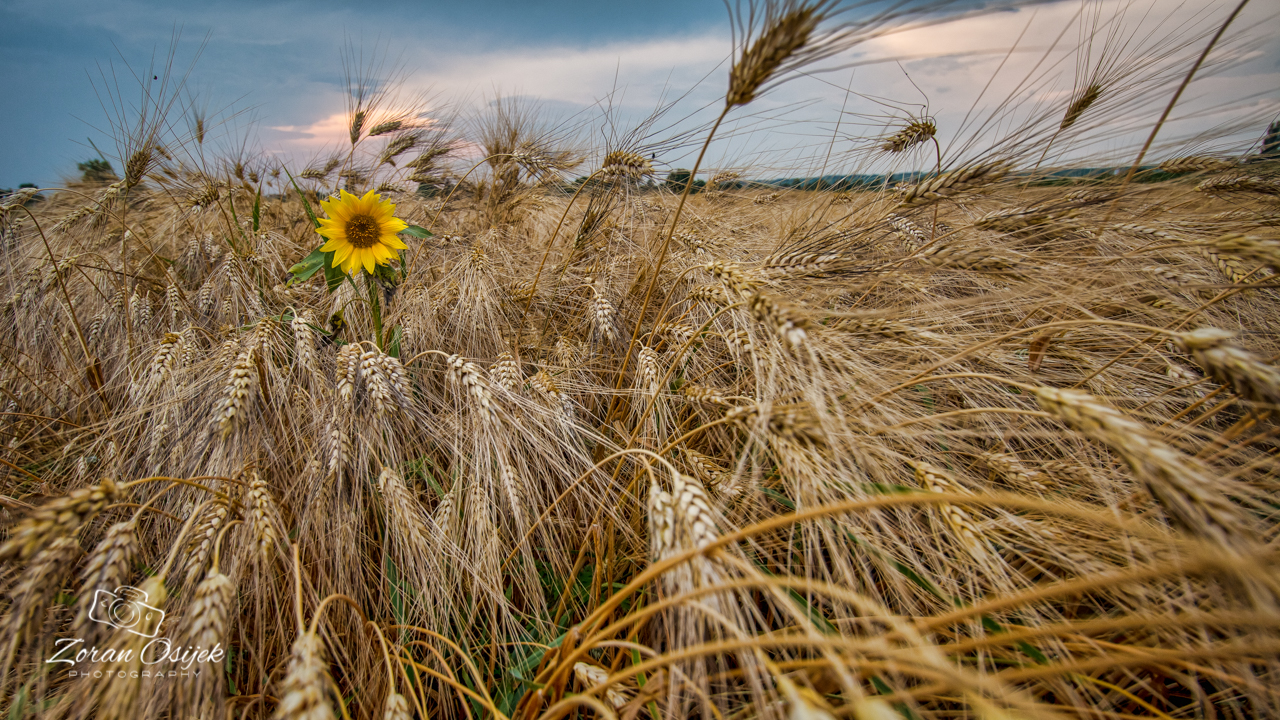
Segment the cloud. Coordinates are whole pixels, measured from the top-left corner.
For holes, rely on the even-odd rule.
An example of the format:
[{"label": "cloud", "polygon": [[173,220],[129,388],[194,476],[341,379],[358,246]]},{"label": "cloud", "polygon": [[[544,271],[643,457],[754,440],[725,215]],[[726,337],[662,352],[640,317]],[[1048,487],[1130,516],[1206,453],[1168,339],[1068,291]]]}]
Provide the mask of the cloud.
[{"label": "cloud", "polygon": [[[7,137],[83,138],[86,128],[70,117],[101,118],[101,110],[83,78],[83,69],[112,58],[114,44],[131,64],[144,68],[158,46],[160,60],[176,27],[184,27],[180,58],[188,58],[207,31],[209,41],[189,81],[216,110],[228,100],[253,109],[264,150],[303,157],[347,143],[341,48],[349,40],[407,70],[406,94],[434,92],[437,108],[476,114],[497,94],[535,97],[552,118],[591,119],[590,142],[598,146],[605,106],[622,131],[643,121],[661,102],[682,98],[664,120],[668,136],[692,129],[718,112],[727,82],[730,39],[720,8],[690,8],[690,30],[668,22],[632,27],[620,35],[606,8],[575,15],[568,6],[537,11],[488,5],[488,14],[450,10],[408,12],[404,7],[308,3],[206,5],[55,0],[56,13],[26,3],[0,7],[1,37],[32,40],[4,55],[13,71],[0,85],[15,110],[0,119],[0,131]],[[837,162],[847,169],[886,161],[859,153],[908,112],[927,112],[937,120],[942,146],[958,159],[963,149],[987,147],[1039,113],[1059,112],[1071,96],[1082,39],[1078,0],[1065,1],[972,17],[877,37],[818,66],[845,68],[789,81],[745,108],[735,110],[707,158],[710,164],[754,161],[776,170]],[[1132,68],[1161,54],[1155,40],[1167,35],[1174,50],[1160,60],[1167,71],[1147,96],[1121,84],[1086,119],[1100,123],[1093,140],[1079,143],[1079,151],[1123,155],[1151,125],[1193,57],[1228,11],[1213,0],[1105,0],[1096,8],[1103,19],[1129,6],[1117,36],[1128,40],[1121,67]],[[1275,26],[1274,9],[1256,2],[1247,7],[1228,35],[1253,34],[1255,44],[1225,42],[1212,58],[1236,62],[1235,68],[1206,68],[1191,86],[1161,138],[1191,137],[1236,118],[1251,122],[1275,110],[1275,93],[1250,101],[1260,90],[1280,88],[1280,43],[1267,29]],[[84,152],[70,142],[13,149],[20,166],[0,157],[0,173],[16,182],[37,178],[27,172],[40,160],[55,168]],[[696,150],[696,137],[658,160],[688,164]],[[1222,146],[1247,144],[1251,130],[1241,130]],[[56,56],[30,55],[44,47],[69,48]],[[904,165],[924,162],[922,157],[887,159]],[[39,94],[46,87],[59,87],[56,97]],[[1085,68],[1098,61],[1099,40]]]}]

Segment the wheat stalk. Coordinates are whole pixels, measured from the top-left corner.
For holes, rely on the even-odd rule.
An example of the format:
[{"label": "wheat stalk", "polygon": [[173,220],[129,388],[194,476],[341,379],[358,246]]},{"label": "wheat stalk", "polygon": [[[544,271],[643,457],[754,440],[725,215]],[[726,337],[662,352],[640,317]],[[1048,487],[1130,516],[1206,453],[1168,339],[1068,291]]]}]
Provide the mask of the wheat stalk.
[{"label": "wheat stalk", "polygon": [[[965,510],[949,503],[938,503],[938,510],[962,547],[980,565],[987,566],[992,560],[992,555],[985,536]],[[928,490],[939,493],[957,493],[966,494],[951,477],[939,468],[923,461],[911,461],[916,480]]]},{"label": "wheat stalk", "polygon": [[1231,387],[1240,397],[1256,402],[1274,404],[1280,404],[1280,369],[1265,363],[1255,355],[1233,343],[1235,333],[1215,328],[1202,328],[1191,332],[1178,334],[1176,342],[1213,378],[1224,385]]},{"label": "wheat stalk", "polygon": [[384,353],[379,353],[378,359],[378,366],[389,387],[391,395],[398,407],[402,410],[410,410],[413,396],[408,376],[403,365],[397,357]]},{"label": "wheat stalk", "polygon": [[390,525],[407,540],[405,546],[411,548],[425,548],[431,546],[428,542],[429,530],[423,520],[419,502],[410,493],[400,476],[392,468],[384,467],[378,476],[378,487],[384,498]]},{"label": "wheat stalk", "polygon": [[672,554],[676,549],[675,530],[675,520],[672,496],[654,481],[650,487],[647,511],[648,534],[650,550],[649,555],[651,562],[659,562]]},{"label": "wheat stalk", "polygon": [[247,470],[248,479],[245,503],[248,508],[248,515],[255,548],[255,558],[264,562],[273,557],[280,535],[278,530],[279,524],[277,505],[268,484],[256,469]]},{"label": "wheat stalk", "polygon": [[616,150],[607,154],[602,164],[600,172],[605,178],[622,178],[636,180],[653,174],[654,170],[648,159],[637,153],[620,150]]},{"label": "wheat stalk", "polygon": [[899,198],[899,206],[904,207],[915,207],[953,197],[997,182],[1009,172],[1009,164],[1002,162],[992,162],[971,165],[922,182],[907,188]]},{"label": "wheat stalk", "polygon": [[394,692],[390,692],[384,706],[384,711],[383,720],[412,720],[413,715],[408,701],[404,696]]},{"label": "wheat stalk", "polygon": [[369,398],[373,401],[376,412],[380,415],[386,415],[391,414],[398,410],[398,405],[392,395],[391,387],[387,378],[383,371],[382,354],[376,350],[368,350],[360,355],[359,364],[359,372],[365,383]]},{"label": "wheat stalk", "polygon": [[979,458],[993,471],[1003,477],[1012,485],[1019,488],[1028,488],[1036,492],[1048,492],[1050,488],[1046,483],[1051,483],[1045,472],[1032,470],[1023,465],[1016,455],[1009,453],[988,453],[979,453]]},{"label": "wheat stalk", "polygon": [[938,246],[920,259],[924,262],[936,267],[978,272],[996,273],[1016,278],[1025,278],[1024,274],[1018,270],[1023,266],[1020,260],[992,253],[984,248],[962,248],[954,245]]},{"label": "wheat stalk", "polygon": [[1210,241],[1210,245],[1217,251],[1233,255],[1248,261],[1267,266],[1272,269],[1280,268],[1280,241],[1256,236],[1239,234],[1229,234]]},{"label": "wheat stalk", "polygon": [[1101,97],[1103,90],[1101,85],[1094,83],[1083,89],[1073,100],[1069,106],[1060,124],[1060,130],[1066,130],[1076,123],[1081,116]]},{"label": "wheat stalk", "polygon": [[212,554],[219,531],[223,528],[230,511],[228,503],[221,499],[215,499],[204,508],[202,517],[196,522],[188,532],[186,546],[184,550],[184,560],[181,566],[181,576],[189,582],[204,574],[205,566]]},{"label": "wheat stalk", "polygon": [[801,316],[795,306],[765,294],[757,292],[750,297],[749,306],[754,317],[768,328],[792,350],[798,350],[804,346],[807,340],[807,320]]},{"label": "wheat stalk", "polygon": [[306,313],[299,313],[290,321],[290,326],[294,334],[297,364],[303,370],[307,377],[318,377],[319,373],[315,353],[315,334],[311,326],[313,321]]},{"label": "wheat stalk", "polygon": [[61,589],[64,578],[70,573],[75,559],[80,553],[80,547],[75,538],[66,536],[53,539],[36,552],[19,578],[15,587],[9,590],[10,601],[8,614],[3,623],[5,642],[3,661],[0,665],[0,691],[6,690],[15,657],[22,646],[34,637],[38,628],[37,621],[42,620],[46,609],[54,594]]},{"label": "wheat stalk", "polygon": [[1233,283],[1240,284],[1247,282],[1249,277],[1253,275],[1254,271],[1248,268],[1241,259],[1232,254],[1220,250],[1214,245],[1204,245],[1199,248],[1201,254],[1211,261],[1219,270],[1225,276]]},{"label": "wheat stalk", "polygon": [[490,375],[496,385],[512,393],[517,392],[522,384],[523,378],[518,364],[510,352],[504,352],[499,354],[495,362],[490,368]]},{"label": "wheat stalk", "polygon": [[[607,682],[609,674],[607,670],[598,666],[582,662],[576,662],[573,666],[573,672],[583,690],[594,688]],[[617,684],[610,684],[604,690],[604,697],[614,709],[622,709],[629,701],[629,695],[618,689]]]},{"label": "wheat stalk", "polygon": [[133,394],[136,402],[140,397],[147,396],[162,385],[173,369],[180,352],[179,343],[182,337],[176,333],[169,332],[165,334],[152,359],[143,375],[135,385]]},{"label": "wheat stalk", "polygon": [[349,405],[353,403],[357,384],[359,380],[359,372],[361,349],[359,345],[349,344],[344,346],[338,351],[337,362],[338,373],[337,382],[338,394],[343,403]]},{"label": "wheat stalk", "polygon": [[[214,570],[196,585],[190,604],[184,616],[183,635],[186,646],[210,649],[228,641],[228,626],[236,601],[236,588],[228,576]],[[214,672],[201,672],[193,683],[183,683],[178,687],[179,708],[194,717],[217,716],[223,711],[224,683],[224,673]]]},{"label": "wheat stalk", "polygon": [[614,325],[614,317],[616,313],[614,306],[606,297],[593,288],[593,321],[595,330],[608,342],[613,342],[617,337]]},{"label": "wheat stalk", "polygon": [[931,332],[914,327],[902,322],[882,317],[846,317],[833,322],[830,327],[841,332],[857,336],[876,336],[900,340],[938,340],[939,336]]},{"label": "wheat stalk", "polygon": [[929,234],[925,232],[909,219],[898,214],[889,214],[888,219],[891,227],[902,240],[908,251],[914,253],[929,242]]},{"label": "wheat stalk", "polygon": [[340,478],[351,456],[351,442],[339,418],[336,416],[331,419],[327,429],[326,445],[327,455],[327,472],[330,477]]},{"label": "wheat stalk", "polygon": [[655,349],[647,345],[641,345],[637,359],[639,374],[645,389],[648,393],[657,392],[660,378],[659,362],[660,357]]},{"label": "wheat stalk", "polygon": [[58,539],[73,535],[86,523],[93,519],[110,503],[116,500],[120,492],[119,486],[111,479],[105,479],[98,484],[75,490],[67,495],[53,500],[38,508],[11,530],[8,538],[0,549],[0,560],[9,561],[17,560],[25,561]]},{"label": "wheat stalk", "polygon": [[879,147],[883,152],[900,153],[914,146],[928,141],[936,135],[936,124],[930,120],[924,119],[914,119],[896,133],[886,139]]},{"label": "wheat stalk", "polygon": [[1236,163],[1218,158],[1206,156],[1183,156],[1185,157],[1171,159],[1161,163],[1158,167],[1160,171],[1171,173],[1207,172],[1216,172],[1230,169]]},{"label": "wheat stalk", "polygon": [[724,392],[719,390],[694,383],[687,382],[680,386],[680,394],[697,402],[714,405],[726,405],[730,404],[726,398]]},{"label": "wheat stalk", "polygon": [[1077,212],[1074,207],[1051,206],[1036,206],[1025,208],[1014,208],[992,211],[975,221],[974,226],[981,229],[1003,232],[1015,232],[1035,228],[1073,215]]},{"label": "wheat stalk", "polygon": [[75,618],[72,624],[72,633],[78,637],[87,637],[91,628],[89,624],[91,610],[95,601],[95,592],[100,589],[113,591],[128,580],[134,558],[139,550],[136,522],[132,520],[111,525],[90,554],[81,572],[80,595]]},{"label": "wheat stalk", "polygon": [[245,415],[254,397],[254,389],[258,382],[257,363],[257,346],[251,342],[237,355],[235,364],[230,371],[224,386],[223,396],[215,411],[213,421],[221,435],[227,436],[237,424],[245,421]]},{"label": "wheat stalk", "polygon": [[799,53],[806,46],[825,17],[825,2],[812,4],[804,3],[797,5],[789,3],[778,12],[773,4],[768,5],[768,12],[761,32],[749,46],[744,48],[730,71],[729,86],[726,96],[726,107],[731,108],[750,103],[768,82],[804,56]]},{"label": "wheat stalk", "polygon": [[281,684],[280,701],[273,716],[273,720],[336,720],[328,697],[328,687],[330,682],[324,657],[324,644],[315,632],[302,632],[292,645],[287,673]]},{"label": "wheat stalk", "polygon": [[1194,189],[1199,192],[1212,193],[1242,193],[1249,192],[1270,195],[1280,195],[1280,183],[1273,179],[1259,176],[1238,175],[1232,176],[1210,178],[1199,183]]},{"label": "wheat stalk", "polygon": [[725,286],[727,290],[731,291],[736,295],[746,296],[755,291],[757,284],[754,280],[747,278],[734,264],[715,261],[705,265],[705,270]]},{"label": "wheat stalk", "polygon": [[[140,698],[142,691],[142,676],[144,649],[150,637],[154,637],[159,631],[159,624],[164,614],[148,612],[144,612],[138,623],[128,630],[117,628],[106,645],[113,648],[124,648],[113,659],[105,663],[105,672],[114,677],[113,682],[103,683],[95,688],[92,694],[101,694],[95,717],[125,720],[138,717],[140,710]],[[147,598],[147,604],[159,610],[163,609],[169,597],[162,576],[156,575],[142,582],[137,589]]]},{"label": "wheat stalk", "polygon": [[465,396],[473,402],[482,412],[482,416],[489,420],[496,419],[497,407],[495,400],[487,385],[481,368],[475,364],[467,361],[459,355],[454,354],[447,357],[446,362],[448,370],[447,377],[461,387]]},{"label": "wheat stalk", "polygon": [[798,253],[775,254],[765,259],[760,269],[761,274],[766,278],[781,279],[789,279],[811,277],[823,277],[838,269],[843,260],[841,254],[831,253],[796,252]]},{"label": "wheat stalk", "polygon": [[1211,472],[1199,461],[1180,452],[1152,436],[1145,426],[1083,392],[1041,386],[1034,389],[1037,400],[1042,408],[1091,438],[1110,446],[1128,464],[1136,476],[1169,513],[1170,519],[1189,532],[1229,548],[1241,548],[1253,542],[1252,523],[1213,480]]},{"label": "wheat stalk", "polygon": [[730,304],[727,293],[721,285],[717,284],[707,284],[696,287],[690,291],[687,297],[690,301],[697,302],[703,302],[719,306],[726,306]]}]

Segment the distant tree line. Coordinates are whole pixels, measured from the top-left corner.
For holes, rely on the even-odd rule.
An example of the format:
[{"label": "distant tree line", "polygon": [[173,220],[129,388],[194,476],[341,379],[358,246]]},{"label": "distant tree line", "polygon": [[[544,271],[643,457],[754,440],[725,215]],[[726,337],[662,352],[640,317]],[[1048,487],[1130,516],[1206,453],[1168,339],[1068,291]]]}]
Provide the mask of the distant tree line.
[{"label": "distant tree line", "polygon": [[[16,188],[0,188],[0,198],[6,197],[27,188],[34,188],[39,187],[32,183],[22,183]],[[44,199],[43,195],[37,193],[32,198],[27,201],[28,203],[38,201]]]}]

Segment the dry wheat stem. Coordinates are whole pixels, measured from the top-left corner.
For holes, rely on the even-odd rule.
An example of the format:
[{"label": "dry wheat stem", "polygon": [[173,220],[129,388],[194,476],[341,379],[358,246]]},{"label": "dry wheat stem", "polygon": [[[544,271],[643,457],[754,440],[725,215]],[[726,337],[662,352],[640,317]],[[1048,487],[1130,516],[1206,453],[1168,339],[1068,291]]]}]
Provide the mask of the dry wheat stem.
[{"label": "dry wheat stem", "polygon": [[[1241,0],[1221,25],[1190,69],[1168,103],[1139,152],[1133,164],[1127,172],[1119,190],[1117,194],[1122,195],[1140,166],[1144,157],[1162,126],[1193,77],[1228,27],[1247,4],[1249,0]],[[1112,213],[1116,205],[1113,203]]]}]

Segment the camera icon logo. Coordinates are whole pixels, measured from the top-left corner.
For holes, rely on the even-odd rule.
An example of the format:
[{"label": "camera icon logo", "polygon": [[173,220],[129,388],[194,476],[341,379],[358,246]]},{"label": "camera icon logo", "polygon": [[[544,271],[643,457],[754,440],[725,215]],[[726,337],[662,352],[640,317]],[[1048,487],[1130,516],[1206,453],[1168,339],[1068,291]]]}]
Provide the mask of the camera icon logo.
[{"label": "camera icon logo", "polygon": [[158,634],[160,625],[165,616],[164,611],[147,604],[148,595],[136,587],[124,585],[116,588],[115,593],[100,589],[95,592],[94,602],[89,615],[91,620],[124,630],[144,637],[153,638]]}]

